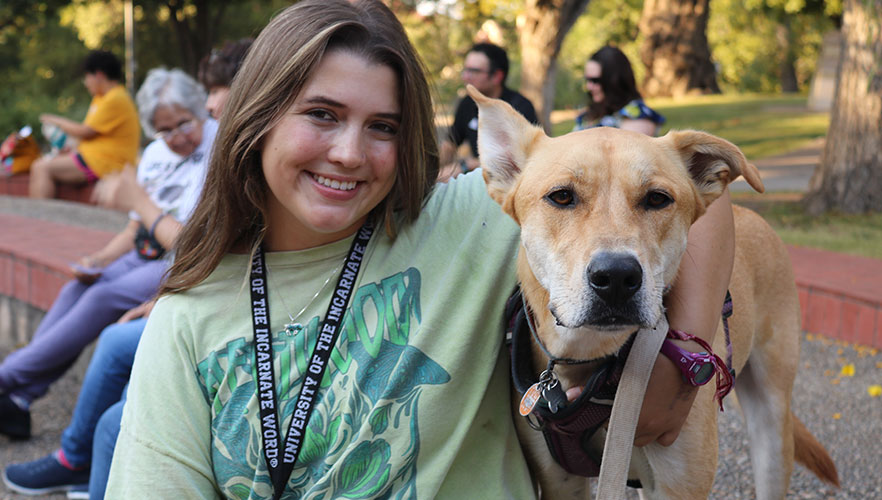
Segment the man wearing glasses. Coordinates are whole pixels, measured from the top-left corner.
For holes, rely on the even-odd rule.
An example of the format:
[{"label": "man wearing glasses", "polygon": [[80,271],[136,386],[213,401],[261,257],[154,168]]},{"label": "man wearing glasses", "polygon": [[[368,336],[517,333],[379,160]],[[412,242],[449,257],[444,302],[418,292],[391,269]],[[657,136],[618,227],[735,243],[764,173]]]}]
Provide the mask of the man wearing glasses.
[{"label": "man wearing glasses", "polygon": [[[488,43],[480,43],[473,46],[466,55],[462,72],[463,84],[471,84],[486,96],[504,100],[531,122],[539,123],[533,104],[521,94],[505,86],[509,65],[507,54],[501,47]],[[459,103],[455,112],[454,122],[441,145],[442,178],[450,177],[473,170],[479,166],[477,144],[477,123],[478,109],[471,97],[465,96]],[[454,162],[457,148],[464,141],[468,141],[471,155]]]}]

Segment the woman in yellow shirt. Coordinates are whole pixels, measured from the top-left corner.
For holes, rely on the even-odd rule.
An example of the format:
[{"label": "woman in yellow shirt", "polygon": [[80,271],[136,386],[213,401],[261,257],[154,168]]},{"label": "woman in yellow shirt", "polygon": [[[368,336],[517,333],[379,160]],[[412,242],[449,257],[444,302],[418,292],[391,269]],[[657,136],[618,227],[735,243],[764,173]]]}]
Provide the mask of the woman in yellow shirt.
[{"label": "woman in yellow shirt", "polygon": [[84,84],[93,98],[84,121],[80,123],[57,115],[45,114],[40,116],[40,122],[57,126],[67,134],[80,141],[76,149],[68,154],[48,155],[37,159],[31,166],[29,193],[32,198],[51,198],[55,195],[57,183],[79,184],[96,180],[106,174],[120,170],[124,165],[136,163],[140,131],[137,112],[133,101],[121,84],[122,74],[121,62],[111,53],[103,51],[91,51],[84,62]]}]

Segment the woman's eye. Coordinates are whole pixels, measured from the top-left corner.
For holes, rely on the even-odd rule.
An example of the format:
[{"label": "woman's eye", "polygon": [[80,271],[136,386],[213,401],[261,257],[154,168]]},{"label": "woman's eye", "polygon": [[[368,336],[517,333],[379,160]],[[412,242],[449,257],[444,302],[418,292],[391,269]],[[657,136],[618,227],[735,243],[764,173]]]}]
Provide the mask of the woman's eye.
[{"label": "woman's eye", "polygon": [[650,191],[645,197],[642,204],[647,209],[654,210],[658,210],[668,206],[674,201],[668,194],[661,191]]},{"label": "woman's eye", "polygon": [[575,203],[575,196],[572,190],[568,189],[558,189],[547,194],[545,198],[554,205],[560,207],[572,207]]},{"label": "woman's eye", "polygon": [[317,109],[315,110],[311,110],[307,112],[308,115],[314,118],[324,121],[330,121],[334,119],[332,114],[326,110],[322,109]]},{"label": "woman's eye", "polygon": [[393,136],[397,134],[397,127],[385,122],[379,122],[372,125],[371,128],[380,132],[388,135]]}]

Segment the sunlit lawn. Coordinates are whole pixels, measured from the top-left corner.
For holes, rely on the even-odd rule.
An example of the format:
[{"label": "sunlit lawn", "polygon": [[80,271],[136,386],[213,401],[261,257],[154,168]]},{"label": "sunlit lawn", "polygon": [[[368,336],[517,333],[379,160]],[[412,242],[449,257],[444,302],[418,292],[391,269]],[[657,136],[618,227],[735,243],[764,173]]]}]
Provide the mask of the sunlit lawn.
[{"label": "sunlit lawn", "polygon": [[812,216],[805,213],[800,202],[803,193],[770,193],[766,194],[748,193],[732,193],[733,202],[750,208],[758,212],[776,231],[786,243],[791,244],[882,259],[882,214],[844,214],[831,212],[818,216]]},{"label": "sunlit lawn", "polygon": [[[806,96],[798,96],[745,94],[736,95],[694,96],[675,100],[669,99],[649,100],[649,104],[668,119],[661,133],[674,129],[685,129],[689,128],[703,130],[727,139],[739,146],[748,158],[753,160],[794,150],[811,140],[825,135],[829,122],[829,114],[810,112],[806,109]],[[553,135],[560,135],[572,130],[573,120],[569,119],[553,124]]]}]

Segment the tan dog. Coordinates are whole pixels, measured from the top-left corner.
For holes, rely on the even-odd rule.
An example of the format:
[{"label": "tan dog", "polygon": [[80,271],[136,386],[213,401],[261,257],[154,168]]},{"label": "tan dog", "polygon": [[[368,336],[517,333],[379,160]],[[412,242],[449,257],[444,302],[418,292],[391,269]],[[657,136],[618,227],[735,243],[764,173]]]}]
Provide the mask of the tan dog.
[{"label": "tan dog", "polygon": [[[538,338],[554,357],[588,361],[617,353],[636,330],[655,325],[664,313],[663,292],[674,282],[691,225],[739,174],[758,190],[763,190],[757,170],[732,143],[698,131],[672,132],[660,138],[609,128],[596,128],[551,139],[500,100],[486,98],[470,86],[469,93],[479,105],[479,154],[489,193],[522,228],[522,245],[518,260],[518,274],[526,303],[532,311]],[[823,479],[838,485],[835,467],[825,450],[790,412],[791,391],[797,370],[800,331],[798,298],[786,248],[770,227],[754,212],[735,206],[736,253],[730,288],[735,310],[730,322],[737,395],[749,430],[757,499],[785,498],[795,457]],[[717,467],[717,407],[713,380],[700,389],[680,436],[670,447],[651,444],[632,452],[632,478],[641,479],[644,496],[660,499],[708,498]],[[519,435],[544,499],[590,498],[587,479],[567,474],[552,458],[541,434],[516,415]],[[584,385],[598,363],[555,366],[563,389]],[[532,344],[532,365],[536,379],[549,359],[534,340]],[[612,285],[598,281],[596,272],[624,269],[627,276],[612,277]],[[725,336],[721,326],[712,348],[726,358]]]}]

